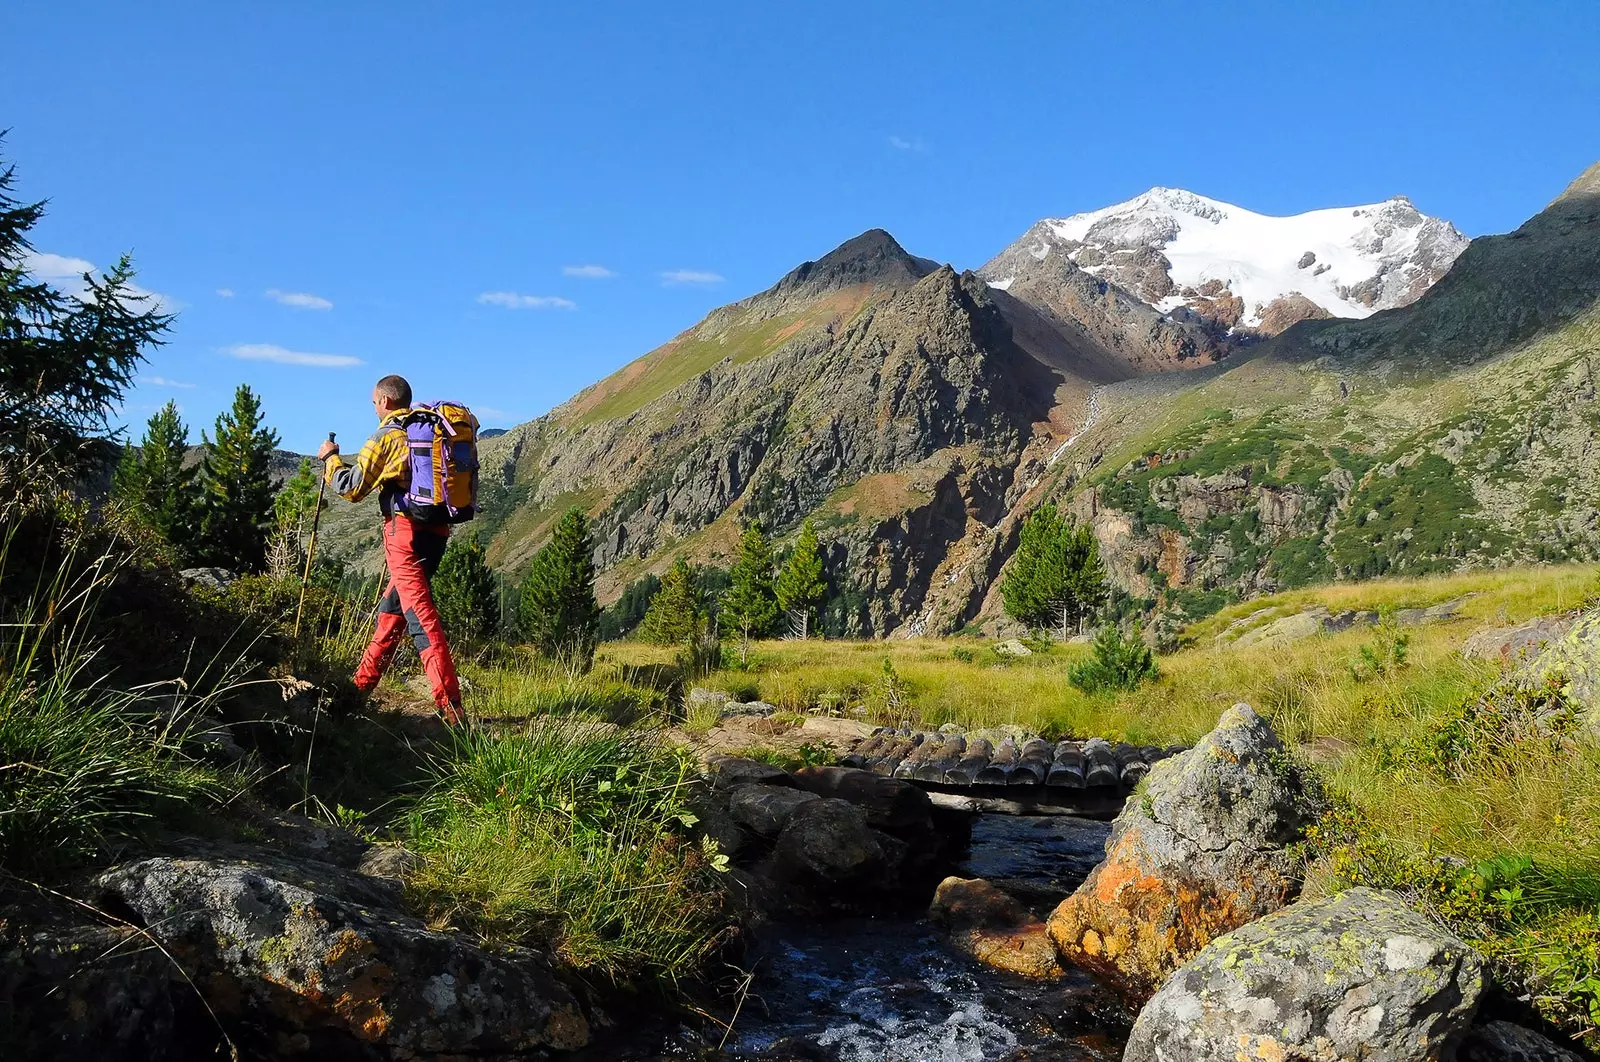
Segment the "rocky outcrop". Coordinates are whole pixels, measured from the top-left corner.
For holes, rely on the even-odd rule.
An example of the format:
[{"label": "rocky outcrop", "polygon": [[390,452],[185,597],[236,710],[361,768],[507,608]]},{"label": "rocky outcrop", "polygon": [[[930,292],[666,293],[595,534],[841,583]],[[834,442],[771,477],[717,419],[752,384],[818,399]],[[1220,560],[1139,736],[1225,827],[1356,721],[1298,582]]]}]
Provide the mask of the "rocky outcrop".
[{"label": "rocky outcrop", "polygon": [[1136,792],[1114,822],[1103,863],[1049,916],[1048,931],[1067,960],[1115,978],[1133,998],[1145,996],[1168,974],[1219,935],[1280,908],[1297,894],[1302,876],[1298,858],[1290,849],[1317,815],[1320,797],[1308,775],[1288,760],[1286,750],[1269,725],[1247,705],[1239,704],[1223,714],[1216,728],[1188,752],[1156,763],[1151,769],[1142,792]]},{"label": "rocky outcrop", "polygon": [[1123,1058],[1127,1062],[1235,1062],[1240,1059],[1313,1060],[1324,1062],[1440,1062],[1454,1058],[1484,988],[1483,961],[1464,943],[1407,907],[1396,895],[1357,887],[1327,900],[1299,903],[1216,939],[1169,978],[1139,1014]]},{"label": "rocky outcrop", "polygon": [[938,885],[928,916],[936,924],[946,928],[955,947],[987,965],[1035,979],[1054,979],[1064,974],[1055,949],[1042,921],[1032,916],[1023,905],[1007,893],[984,880],[947,877]]},{"label": "rocky outcrop", "polygon": [[1505,1021],[1496,1020],[1487,1022],[1469,1031],[1457,1055],[1457,1062],[1585,1062],[1578,1054],[1553,1042],[1541,1034]]},{"label": "rocky outcrop", "polygon": [[513,947],[487,951],[459,934],[434,931],[402,909],[396,884],[311,860],[232,851],[148,858],[107,870],[94,882],[97,904],[141,926],[168,951],[220,1019],[246,1039],[273,1044],[277,1057],[330,1057],[370,1048],[396,1059],[524,1054],[542,1048],[574,1049],[588,1042],[589,1026],[576,1001],[539,954]]}]

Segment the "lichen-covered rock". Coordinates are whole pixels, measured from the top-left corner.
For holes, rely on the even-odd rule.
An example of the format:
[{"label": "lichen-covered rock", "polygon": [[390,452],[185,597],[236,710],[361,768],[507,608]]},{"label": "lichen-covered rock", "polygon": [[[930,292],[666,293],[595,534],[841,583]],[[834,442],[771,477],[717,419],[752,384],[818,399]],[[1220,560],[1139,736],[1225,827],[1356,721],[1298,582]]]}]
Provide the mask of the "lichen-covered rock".
[{"label": "lichen-covered rock", "polygon": [[1483,962],[1468,946],[1407,907],[1398,895],[1357,887],[1325,900],[1296,904],[1218,938],[1169,978],[1138,1015],[1123,1062],[1236,1062],[1242,1060],[1330,1062],[1433,1062],[1450,1058],[1466,1032],[1484,986]]},{"label": "lichen-covered rock", "polygon": [[1470,1029],[1457,1055],[1457,1062],[1584,1062],[1578,1054],[1553,1042],[1541,1034],[1505,1021],[1495,1020]]},{"label": "lichen-covered rock", "polygon": [[1014,898],[983,879],[965,879],[951,876],[939,884],[929,911],[931,921],[948,928],[952,945],[983,963],[1031,978],[1052,979],[1062,976],[1063,970],[1043,922],[1033,916]]},{"label": "lichen-covered rock", "polygon": [[1247,705],[1239,704],[1223,714],[1216,728],[1188,752],[1158,762],[1115,820],[1104,860],[1048,920],[1049,933],[1067,960],[1114,978],[1130,997],[1143,998],[1169,973],[1220,934],[1280,908],[1299,892],[1301,865],[1289,848],[1318,815],[1320,799],[1307,775],[1291,763],[1272,728]]},{"label": "lichen-covered rock", "polygon": [[743,783],[728,790],[728,808],[731,819],[762,837],[775,837],[784,829],[801,805],[820,799],[817,794],[783,786],[754,783]]},{"label": "lichen-covered rock", "polygon": [[590,1034],[585,1016],[539,955],[517,947],[488,952],[458,934],[433,931],[400,909],[395,884],[320,863],[210,855],[203,857],[153,857],[114,868],[97,878],[98,904],[136,919],[171,953],[220,1017],[248,1032],[271,1037],[279,1053],[317,1054],[331,1037],[376,1047],[397,1060],[455,1054],[479,1056],[584,1046]]}]

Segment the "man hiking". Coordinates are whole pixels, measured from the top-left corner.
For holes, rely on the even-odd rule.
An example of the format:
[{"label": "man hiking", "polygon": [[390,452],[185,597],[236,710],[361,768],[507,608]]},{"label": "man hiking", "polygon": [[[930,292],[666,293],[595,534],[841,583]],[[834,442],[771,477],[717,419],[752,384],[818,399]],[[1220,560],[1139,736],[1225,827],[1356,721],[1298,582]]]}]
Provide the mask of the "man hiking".
[{"label": "man hiking", "polygon": [[464,723],[457,675],[443,626],[431,595],[430,580],[439,565],[449,540],[450,525],[418,522],[406,513],[403,502],[410,485],[411,472],[405,420],[411,412],[412,390],[406,379],[392,374],[378,380],[370,396],[381,426],[363,445],[353,465],[343,463],[337,443],[325,441],[316,455],[325,462],[325,479],[341,497],[358,503],[377,488],[383,520],[383,544],[390,580],[379,605],[375,631],[354,677],[354,685],[365,694],[373,691],[392,659],[403,633],[409,630],[429,681],[437,710],[452,725]]}]

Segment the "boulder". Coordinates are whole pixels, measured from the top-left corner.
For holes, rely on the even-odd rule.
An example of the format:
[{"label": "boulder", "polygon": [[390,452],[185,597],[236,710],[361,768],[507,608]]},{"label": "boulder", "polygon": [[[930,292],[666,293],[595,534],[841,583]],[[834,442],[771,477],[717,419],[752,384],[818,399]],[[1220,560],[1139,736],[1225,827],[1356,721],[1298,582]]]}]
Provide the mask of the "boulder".
[{"label": "boulder", "polygon": [[862,769],[818,766],[801,768],[791,775],[792,784],[819,796],[844,799],[863,808],[870,826],[892,832],[906,830],[920,832],[932,830],[932,803],[927,793],[910,782],[881,775]]},{"label": "boulder", "polygon": [[1516,684],[1532,688],[1558,684],[1569,699],[1576,705],[1590,730],[1600,730],[1600,654],[1600,610],[1565,616],[1540,618],[1512,628],[1479,632],[1467,640],[1461,651],[1465,657],[1491,660],[1507,668]]},{"label": "boulder", "polygon": [[1133,999],[1146,997],[1162,979],[1218,935],[1282,907],[1297,894],[1301,882],[1299,860],[1289,849],[1320,813],[1320,796],[1311,777],[1291,763],[1272,728],[1244,703],[1224,712],[1216,728],[1190,751],[1159,761],[1114,821],[1104,859],[1048,919],[1049,932],[1066,959],[1111,977]]},{"label": "boulder", "polygon": [[755,783],[743,783],[728,789],[728,804],[729,814],[733,821],[747,828],[760,837],[775,838],[791,820],[796,810],[802,805],[820,798],[814,793],[788,787]]},{"label": "boulder", "polygon": [[325,1056],[352,1042],[400,1060],[446,1054],[481,1056],[584,1046],[589,1026],[577,1003],[538,953],[513,947],[487,951],[460,934],[433,931],[401,908],[396,884],[314,861],[271,857],[247,858],[232,852],[147,858],[111,869],[96,878],[96,904],[142,924],[176,960],[224,1022],[273,1041],[278,1055]]},{"label": "boulder", "polygon": [[1547,645],[1561,642],[1573,629],[1577,621],[1575,616],[1549,616],[1536,618],[1515,626],[1489,629],[1476,632],[1463,643],[1460,652],[1466,659],[1481,659],[1508,666],[1527,663],[1538,657]]},{"label": "boulder", "polygon": [[1495,1020],[1473,1028],[1468,1033],[1457,1055],[1458,1062],[1583,1062],[1581,1056],[1538,1033],[1505,1021]]},{"label": "boulder", "polygon": [[792,781],[788,773],[781,768],[756,760],[740,757],[716,755],[707,760],[707,773],[715,787],[727,788],[744,783],[756,783],[772,785],[791,785]]},{"label": "boulder", "polygon": [[1357,887],[1325,900],[1299,903],[1216,939],[1168,979],[1138,1015],[1123,1062],[1234,1062],[1239,1059],[1312,1060],[1319,1062],[1418,1062],[1453,1059],[1484,989],[1483,961],[1467,945],[1406,906],[1397,894]]},{"label": "boulder", "polygon": [[179,571],[179,576],[185,583],[218,592],[223,591],[239,578],[238,574],[220,567],[198,567]]},{"label": "boulder", "polygon": [[1032,651],[1018,639],[1007,639],[994,644],[993,650],[997,655],[1018,658],[1031,657]]},{"label": "boulder", "polygon": [[1064,975],[1056,951],[1043,922],[1032,916],[1022,904],[1004,891],[981,879],[965,879],[951,876],[939,884],[929,911],[930,920],[949,929],[951,944],[987,965],[1035,979],[1054,979]]},{"label": "boulder", "polygon": [[770,861],[770,876],[781,882],[792,882],[822,893],[837,893],[849,885],[878,890],[888,885],[904,851],[904,844],[872,829],[862,808],[838,798],[819,798],[801,805],[778,837]]}]

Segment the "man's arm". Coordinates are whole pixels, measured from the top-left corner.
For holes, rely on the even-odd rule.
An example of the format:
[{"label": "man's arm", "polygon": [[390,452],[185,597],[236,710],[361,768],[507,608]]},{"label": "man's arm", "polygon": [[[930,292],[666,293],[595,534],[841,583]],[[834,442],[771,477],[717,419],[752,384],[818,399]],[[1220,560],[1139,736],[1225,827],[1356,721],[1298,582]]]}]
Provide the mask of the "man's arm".
[{"label": "man's arm", "polygon": [[345,464],[335,446],[330,453],[324,467],[325,480],[337,494],[352,502],[360,502],[386,479],[399,479],[403,474],[407,451],[404,432],[386,428],[381,428],[364,443],[353,464]]}]

